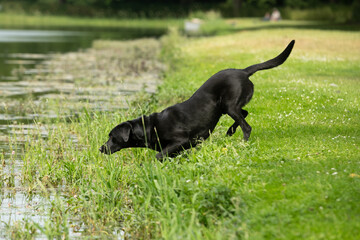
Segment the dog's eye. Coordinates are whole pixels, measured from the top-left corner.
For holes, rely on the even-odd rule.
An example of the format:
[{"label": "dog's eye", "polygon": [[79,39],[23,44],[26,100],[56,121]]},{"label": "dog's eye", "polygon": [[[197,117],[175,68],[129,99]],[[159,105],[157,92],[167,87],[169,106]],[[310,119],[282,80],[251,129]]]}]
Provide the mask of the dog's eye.
[{"label": "dog's eye", "polygon": [[117,139],[111,136],[110,137],[110,138],[113,143],[117,143],[118,142]]}]

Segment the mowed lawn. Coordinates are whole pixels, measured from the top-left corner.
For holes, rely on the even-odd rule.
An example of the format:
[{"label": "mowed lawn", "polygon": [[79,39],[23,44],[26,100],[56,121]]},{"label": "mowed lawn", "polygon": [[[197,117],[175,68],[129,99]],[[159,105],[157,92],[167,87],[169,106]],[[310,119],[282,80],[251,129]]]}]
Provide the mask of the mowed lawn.
[{"label": "mowed lawn", "polygon": [[[359,32],[288,28],[282,29],[264,27],[263,29],[236,32],[230,35],[204,38],[177,39],[173,36],[171,41],[178,42],[172,54],[165,55],[170,66],[164,75],[164,81],[156,95],[134,106],[131,111],[117,114],[84,114],[79,121],[68,124],[61,123],[62,131],[49,136],[51,145],[47,150],[50,154],[40,154],[42,146],[29,146],[24,171],[26,181],[35,183],[35,178],[42,179],[46,176],[51,179],[56,179],[69,189],[63,202],[59,211],[69,218],[76,216],[97,234],[107,232],[111,235],[111,226],[119,225],[130,238],[149,239],[359,239],[360,233],[360,89],[360,36]],[[110,156],[102,156],[97,149],[107,138],[108,131],[121,121],[137,117],[141,112],[147,114],[186,99],[214,73],[227,68],[241,68],[270,59],[278,55],[293,38],[297,41],[288,60],[280,67],[255,73],[251,78],[255,86],[255,91],[252,101],[244,108],[250,112],[246,119],[253,129],[249,142],[243,142],[241,129],[233,137],[226,137],[225,133],[234,120],[225,115],[220,121],[211,137],[195,148],[173,159],[167,159],[162,163],[155,160],[155,151],[143,149],[126,149]],[[70,135],[78,136],[79,149],[68,140]],[[43,157],[57,155],[59,150],[63,152],[60,159]],[[36,169],[38,173],[31,172],[30,168]]]},{"label": "mowed lawn", "polygon": [[145,189],[157,178],[164,179],[160,186],[177,195],[170,203],[160,197],[162,192],[151,195],[153,200],[149,206],[150,210],[163,212],[153,219],[161,222],[160,232],[166,233],[165,237],[173,238],[177,235],[201,237],[202,233],[209,239],[247,238],[257,239],[357,239],[360,235],[360,108],[360,34],[356,32],[286,29],[270,30],[265,29],[257,31],[246,31],[230,35],[189,41],[182,47],[184,62],[179,68],[167,75],[164,89],[160,95],[165,99],[186,99],[211,75],[224,68],[241,68],[270,59],[280,53],[292,39],[296,40],[294,49],[288,60],[281,66],[275,69],[258,72],[251,77],[255,87],[254,99],[244,108],[249,111],[248,122],[254,129],[248,143],[241,142],[242,134],[240,130],[233,137],[225,137],[226,130],[233,122],[228,116],[223,118],[209,141],[205,141],[199,149],[180,159],[169,163],[159,169],[154,168],[153,163],[144,166],[157,173],[151,178],[141,180]]}]

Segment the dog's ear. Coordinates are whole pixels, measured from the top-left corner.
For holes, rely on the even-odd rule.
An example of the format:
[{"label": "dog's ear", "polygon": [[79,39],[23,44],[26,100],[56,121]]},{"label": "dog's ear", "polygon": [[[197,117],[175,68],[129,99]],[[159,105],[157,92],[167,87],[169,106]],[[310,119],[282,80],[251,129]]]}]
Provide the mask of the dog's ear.
[{"label": "dog's ear", "polygon": [[119,141],[128,142],[128,140],[129,140],[132,127],[132,125],[128,122],[124,122],[115,127],[113,131],[112,132],[113,137],[114,137]]},{"label": "dog's ear", "polygon": [[135,139],[140,140],[144,140],[145,136],[144,131],[146,131],[144,125],[144,117],[146,116],[141,116],[143,117],[138,118],[134,125],[133,123],[133,127],[132,131],[135,138]]},{"label": "dog's ear", "polygon": [[136,127],[133,129],[133,133],[137,140],[143,140],[144,138],[144,130],[140,127]]}]

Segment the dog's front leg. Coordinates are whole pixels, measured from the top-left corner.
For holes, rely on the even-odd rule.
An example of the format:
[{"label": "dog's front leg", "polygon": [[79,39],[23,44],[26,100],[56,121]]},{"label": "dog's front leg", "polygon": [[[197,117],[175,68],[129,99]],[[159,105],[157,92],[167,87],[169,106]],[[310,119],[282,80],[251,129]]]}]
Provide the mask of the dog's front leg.
[{"label": "dog's front leg", "polygon": [[164,157],[171,156],[175,156],[181,151],[185,149],[184,144],[185,143],[183,143],[175,142],[177,143],[169,144],[157,154],[156,153],[156,157],[158,160],[162,160]]}]

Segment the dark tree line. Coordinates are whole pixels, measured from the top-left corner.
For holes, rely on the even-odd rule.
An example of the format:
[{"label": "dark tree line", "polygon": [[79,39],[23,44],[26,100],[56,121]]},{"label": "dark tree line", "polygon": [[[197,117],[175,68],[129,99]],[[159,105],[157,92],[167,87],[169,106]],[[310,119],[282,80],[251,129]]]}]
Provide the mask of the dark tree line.
[{"label": "dark tree line", "polygon": [[227,4],[231,5],[236,8],[241,8],[245,4],[250,4],[256,6],[276,6],[281,7],[286,6],[298,8],[304,8],[313,7],[322,4],[352,4],[354,0],[292,0],[136,0],[132,1],[126,0],[44,0],[29,0],[27,1],[36,3],[43,2],[53,2],[57,1],[61,4],[85,5],[99,7],[113,7],[130,6],[146,8],[146,6],[153,5],[174,5],[187,7],[189,8],[194,6],[209,5],[214,5]]},{"label": "dark tree line", "polygon": [[70,15],[107,16],[130,17],[181,17],[188,16],[189,12],[194,11],[204,11],[212,9],[220,11],[224,17],[245,16],[253,16],[261,14],[266,9],[270,9],[275,7],[282,8],[287,7],[301,9],[311,9],[320,6],[334,5],[353,6],[360,5],[360,0],[0,0],[0,4],[3,2],[25,6],[24,9],[29,11],[34,10],[51,14],[57,14],[62,13]]},{"label": "dark tree line", "polygon": [[[208,5],[225,4],[223,3],[231,4],[235,7],[241,7],[244,3],[261,6],[266,5],[280,6],[281,7],[286,6],[299,8],[308,7],[313,7],[322,4],[352,4],[354,0],[293,0],[137,0],[133,1],[123,0],[47,0],[46,2],[53,2],[57,1],[62,4],[88,5],[106,7],[118,7],[126,5],[127,6],[134,6],[143,5],[144,9],[148,5],[172,5],[185,6],[190,7],[196,5]],[[44,2],[43,0],[29,0],[29,2]]]}]

